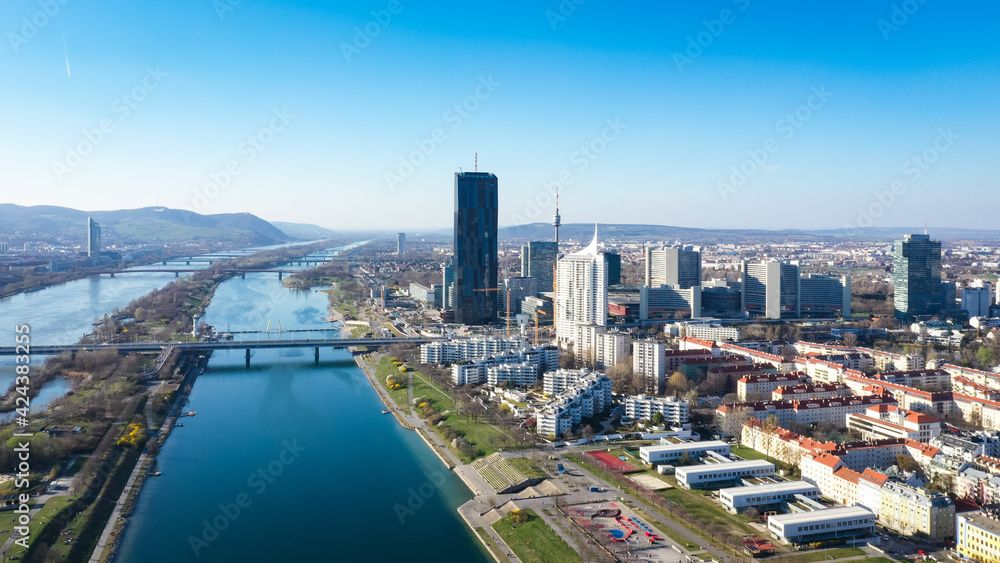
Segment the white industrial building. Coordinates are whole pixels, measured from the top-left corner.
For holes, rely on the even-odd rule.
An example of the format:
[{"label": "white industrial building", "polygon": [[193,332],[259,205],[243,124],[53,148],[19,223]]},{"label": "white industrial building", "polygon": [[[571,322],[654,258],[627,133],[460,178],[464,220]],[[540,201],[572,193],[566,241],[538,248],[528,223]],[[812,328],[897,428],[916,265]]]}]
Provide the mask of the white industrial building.
[{"label": "white industrial building", "polygon": [[745,460],[728,463],[715,463],[678,467],[676,471],[677,482],[680,486],[690,489],[718,488],[740,483],[742,479],[750,477],[771,477],[775,475],[774,464],[764,460]]},{"label": "white industrial building", "polygon": [[786,501],[793,500],[796,495],[801,495],[808,498],[815,499],[820,495],[818,487],[805,481],[782,481],[774,483],[766,483],[758,485],[736,487],[719,490],[719,498],[723,505],[732,513],[741,513],[749,507],[754,507],[776,505]]},{"label": "white industrial building", "polygon": [[685,452],[692,458],[700,457],[711,451],[727,457],[730,453],[730,445],[724,442],[716,440],[696,442],[687,442],[640,447],[640,459],[649,465],[674,464]]},{"label": "white industrial building", "polygon": [[650,420],[657,411],[662,414],[666,423],[683,424],[689,421],[689,404],[687,400],[670,397],[651,397],[644,395],[638,395],[625,398],[625,414],[635,420]]},{"label": "white industrial building", "polygon": [[859,506],[845,506],[811,511],[769,516],[768,521],[768,528],[773,538],[790,543],[806,543],[831,539],[845,539],[870,535],[875,531],[875,516],[871,511]]}]

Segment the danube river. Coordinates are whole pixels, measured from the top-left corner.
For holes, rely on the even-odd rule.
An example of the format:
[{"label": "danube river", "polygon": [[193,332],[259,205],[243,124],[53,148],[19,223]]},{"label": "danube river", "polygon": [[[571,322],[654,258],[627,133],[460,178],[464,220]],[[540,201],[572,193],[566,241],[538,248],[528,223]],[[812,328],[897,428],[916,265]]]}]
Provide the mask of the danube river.
[{"label": "danube river", "polygon": [[[197,416],[181,419],[185,426],[175,429],[158,457],[161,475],[148,480],[123,540],[117,561],[150,563],[188,561],[341,561],[482,562],[491,561],[455,509],[473,495],[437,458],[414,432],[402,429],[391,415],[383,415],[379,398],[346,350],[322,349],[319,366],[313,364],[313,349],[255,351],[246,370],[243,350],[214,353],[207,371],[197,379],[185,410],[197,410]],[[326,294],[283,289],[275,274],[251,274],[222,283],[202,320],[222,330],[258,330],[281,322],[282,329],[326,328]],[[244,338],[267,337],[260,335],[237,335]]]}]

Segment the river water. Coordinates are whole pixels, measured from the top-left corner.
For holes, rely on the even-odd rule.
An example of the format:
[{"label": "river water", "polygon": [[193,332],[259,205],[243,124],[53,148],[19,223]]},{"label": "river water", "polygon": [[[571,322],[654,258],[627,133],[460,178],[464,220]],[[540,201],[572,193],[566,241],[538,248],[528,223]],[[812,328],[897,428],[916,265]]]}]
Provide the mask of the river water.
[{"label": "river water", "polygon": [[[489,560],[455,509],[473,496],[460,480],[443,465],[414,432],[402,429],[391,415],[383,415],[381,402],[347,350],[321,349],[320,364],[314,366],[313,349],[256,350],[247,370],[242,350],[214,353],[207,370],[196,382],[186,409],[198,411],[196,416],[182,419],[184,427],[175,429],[158,457],[161,476],[148,480],[126,532],[117,561],[146,563],[192,561],[343,561],[484,562]],[[208,308],[203,321],[231,331],[260,330],[271,320],[272,331],[279,320],[283,329],[328,328],[325,293],[284,289],[273,274],[251,274],[222,283]],[[265,338],[269,335],[236,335],[243,338]]]}]

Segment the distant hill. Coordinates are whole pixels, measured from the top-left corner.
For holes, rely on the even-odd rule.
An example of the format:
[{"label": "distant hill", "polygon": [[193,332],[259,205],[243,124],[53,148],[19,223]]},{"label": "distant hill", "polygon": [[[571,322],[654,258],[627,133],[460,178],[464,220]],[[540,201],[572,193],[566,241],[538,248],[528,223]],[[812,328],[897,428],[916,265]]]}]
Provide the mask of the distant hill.
[{"label": "distant hill", "polygon": [[39,241],[85,241],[87,237],[87,218],[91,217],[100,224],[105,242],[138,243],[196,241],[200,242],[217,241],[243,242],[259,245],[277,244],[289,241],[290,237],[280,229],[258,217],[248,213],[235,213],[204,215],[190,211],[158,207],[148,207],[139,209],[89,212],[55,206],[20,206],[12,204],[0,204],[0,235],[11,235]]},{"label": "distant hill", "polygon": [[[855,230],[843,229],[813,230],[705,229],[659,225],[598,224],[600,239],[624,242],[640,242],[654,240],[677,240],[693,244],[796,241],[801,242],[835,241],[839,239],[889,241],[899,239],[905,234],[922,233],[924,227],[864,228]],[[520,242],[534,240],[552,240],[554,227],[546,223],[533,223],[519,226],[500,227],[498,236],[508,242]],[[929,231],[935,240],[953,241],[958,240],[1000,240],[1000,231],[956,228],[934,228]],[[560,228],[560,240],[586,240],[593,236],[594,224],[563,224]]]},{"label": "distant hill", "polygon": [[270,224],[279,229],[288,236],[296,239],[307,240],[317,240],[332,237],[338,235],[334,231],[316,225],[310,224],[297,223],[277,221],[271,221]]}]

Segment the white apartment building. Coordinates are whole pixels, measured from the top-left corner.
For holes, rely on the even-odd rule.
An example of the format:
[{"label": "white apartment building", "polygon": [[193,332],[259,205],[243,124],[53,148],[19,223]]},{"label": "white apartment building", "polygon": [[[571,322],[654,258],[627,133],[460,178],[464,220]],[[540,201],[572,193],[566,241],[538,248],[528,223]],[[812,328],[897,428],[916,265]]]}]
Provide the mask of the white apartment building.
[{"label": "white apartment building", "polygon": [[508,338],[476,338],[433,342],[421,345],[421,362],[441,364],[480,360],[501,354],[528,348],[528,341],[522,337],[510,337]]},{"label": "white apartment building", "polygon": [[649,397],[642,394],[625,398],[625,414],[636,420],[650,420],[654,414],[658,412],[662,414],[667,424],[683,424],[689,421],[689,404],[687,400],[670,397]]},{"label": "white apartment building", "polygon": [[[560,388],[556,397],[536,412],[536,432],[543,437],[561,437],[566,430],[570,430],[583,419],[605,412],[610,407],[612,399],[612,381],[602,374],[588,372],[573,378],[558,378],[560,383],[566,383],[566,386]],[[547,372],[545,381],[549,381]]]},{"label": "white apartment building", "polygon": [[529,387],[534,385],[537,380],[538,373],[538,369],[530,364],[526,363],[518,364],[502,364],[487,368],[487,383],[491,386],[496,386],[502,383],[510,383],[519,387]]},{"label": "white apartment building", "polygon": [[666,347],[664,342],[660,340],[637,340],[632,343],[633,370],[634,374],[642,374],[645,382],[645,392],[651,394],[661,394],[665,391],[666,379]]},{"label": "white apartment building", "polygon": [[589,246],[577,252],[563,256],[557,262],[556,286],[554,310],[557,341],[563,347],[574,344],[578,334],[578,326],[595,325],[603,326],[607,324],[607,303],[608,268],[606,255],[599,252],[596,230],[594,238]]}]

